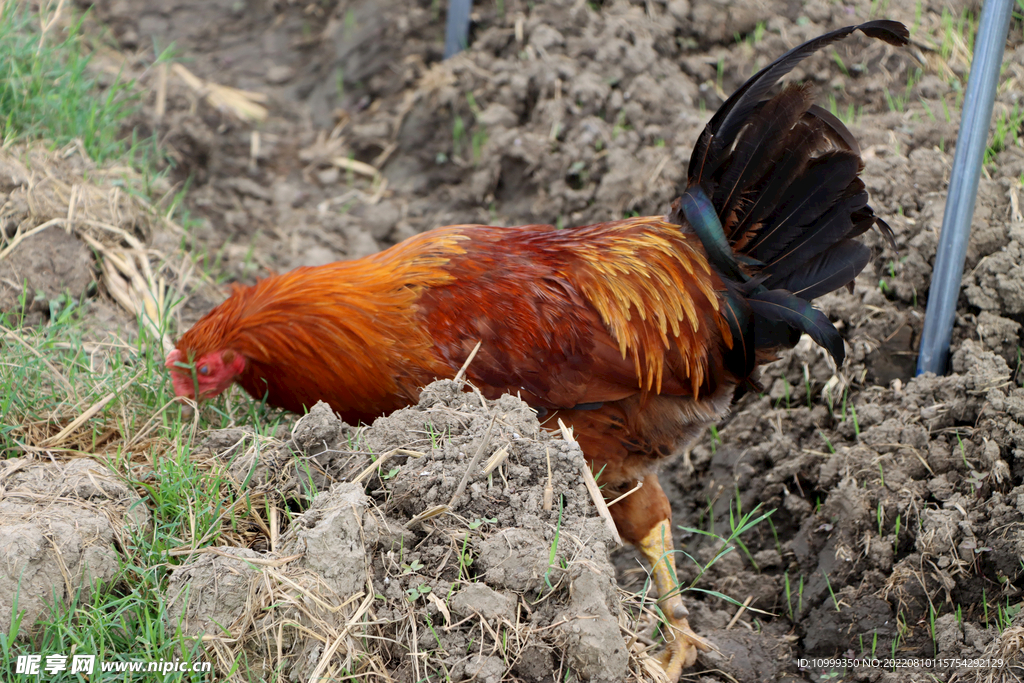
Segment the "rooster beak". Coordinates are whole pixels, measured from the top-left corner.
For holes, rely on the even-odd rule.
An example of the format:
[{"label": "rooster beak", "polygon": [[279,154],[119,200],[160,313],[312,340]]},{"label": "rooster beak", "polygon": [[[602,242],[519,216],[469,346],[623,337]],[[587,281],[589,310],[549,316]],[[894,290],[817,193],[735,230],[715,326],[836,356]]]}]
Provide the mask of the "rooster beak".
[{"label": "rooster beak", "polygon": [[184,376],[189,374],[190,365],[185,362],[186,358],[185,354],[179,349],[176,348],[167,354],[165,361],[165,366],[170,372],[170,379],[176,395],[193,398],[197,392],[194,373],[191,377]]},{"label": "rooster beak", "polygon": [[179,349],[175,348],[166,356],[165,367],[171,370],[175,369],[183,360],[184,356],[182,352]]}]

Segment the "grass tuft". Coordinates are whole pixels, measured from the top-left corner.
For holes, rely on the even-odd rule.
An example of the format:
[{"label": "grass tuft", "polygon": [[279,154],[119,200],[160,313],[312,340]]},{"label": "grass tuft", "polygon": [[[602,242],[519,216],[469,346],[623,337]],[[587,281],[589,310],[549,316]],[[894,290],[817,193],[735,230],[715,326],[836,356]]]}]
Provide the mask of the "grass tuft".
[{"label": "grass tuft", "polygon": [[0,113],[0,129],[5,143],[23,139],[46,138],[59,147],[79,138],[90,158],[99,163],[124,157],[128,147],[124,139],[124,123],[138,107],[138,96],[133,89],[133,83],[117,76],[102,92],[97,79],[88,70],[90,58],[83,46],[80,32],[83,16],[72,22],[58,42],[48,42],[55,31],[43,36],[26,7],[19,3],[0,4]]}]

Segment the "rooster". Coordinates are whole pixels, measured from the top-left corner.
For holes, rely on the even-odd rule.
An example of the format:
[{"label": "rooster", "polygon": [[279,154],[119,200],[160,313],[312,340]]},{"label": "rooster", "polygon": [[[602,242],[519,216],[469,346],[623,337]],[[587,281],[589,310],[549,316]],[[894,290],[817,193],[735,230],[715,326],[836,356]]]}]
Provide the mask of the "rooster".
[{"label": "rooster", "polygon": [[648,559],[670,635],[660,662],[673,682],[710,645],[690,628],[675,578],[670,505],[657,479],[658,462],[679,452],[728,411],[736,394],[755,384],[756,369],[806,332],[842,365],[845,343],[829,319],[808,302],[852,282],[869,260],[870,250],[856,238],[874,225],[892,242],[891,230],[869,207],[856,140],[839,120],[813,103],[809,87],[793,84],[766,100],[771,88],[803,58],[858,31],[894,45],[905,45],[909,34],[901,23],[879,20],[837,30],[795,47],[753,76],[721,106],[699,137],[689,163],[687,184],[664,217],[638,217],[559,231],[547,224],[507,228],[478,225],[449,225],[411,238],[383,252],[356,260],[298,269],[240,288],[183,335],[166,360],[176,394],[198,400],[214,397],[235,383],[270,405],[301,413],[323,399],[347,422],[365,422],[416,401],[422,386],[458,371],[479,340],[483,344],[466,374],[489,399],[515,392],[553,425],[557,418],[572,426],[609,499],[644,484],[610,508],[620,534]]}]

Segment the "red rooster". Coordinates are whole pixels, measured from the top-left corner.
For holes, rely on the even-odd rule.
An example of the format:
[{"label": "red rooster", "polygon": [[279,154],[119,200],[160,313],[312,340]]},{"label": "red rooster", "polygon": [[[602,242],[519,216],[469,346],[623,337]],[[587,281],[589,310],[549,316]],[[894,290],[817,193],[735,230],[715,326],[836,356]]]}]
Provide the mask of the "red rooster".
[{"label": "red rooster", "polygon": [[373,256],[280,274],[236,291],[186,333],[166,359],[177,395],[201,399],[215,396],[237,381],[251,396],[299,413],[323,399],[348,422],[366,421],[415,402],[424,384],[456,374],[479,339],[483,345],[467,375],[490,399],[511,391],[542,413],[570,424],[611,498],[643,481],[644,487],[610,508],[622,537],[637,546],[651,563],[664,614],[674,633],[660,661],[673,682],[708,644],[690,629],[676,584],[669,504],[656,476],[657,462],[682,450],[710,424],[725,416],[737,390],[750,383],[757,366],[807,332],[842,364],[844,342],[830,321],[807,302],[852,282],[868,261],[869,249],[854,239],[876,224],[891,241],[891,231],[869,208],[856,141],[840,121],[814,104],[808,87],[790,86],[766,101],[769,90],[804,57],[857,31],[895,45],[907,44],[908,31],[898,22],[875,21],[834,31],[793,49],[756,74],[722,105],[701,135],[691,156],[687,186],[666,216],[635,218],[563,230],[544,225],[504,228],[475,225],[448,226],[424,233]]}]

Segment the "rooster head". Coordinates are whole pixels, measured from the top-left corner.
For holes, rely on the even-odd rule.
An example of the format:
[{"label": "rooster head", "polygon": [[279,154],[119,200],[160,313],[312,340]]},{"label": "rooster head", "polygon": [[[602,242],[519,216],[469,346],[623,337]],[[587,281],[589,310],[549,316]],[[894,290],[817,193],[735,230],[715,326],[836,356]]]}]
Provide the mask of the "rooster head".
[{"label": "rooster head", "polygon": [[196,400],[210,399],[220,394],[236,381],[246,365],[245,357],[229,349],[207,353],[190,360],[179,347],[167,354],[165,365],[169,370],[176,395]]}]

